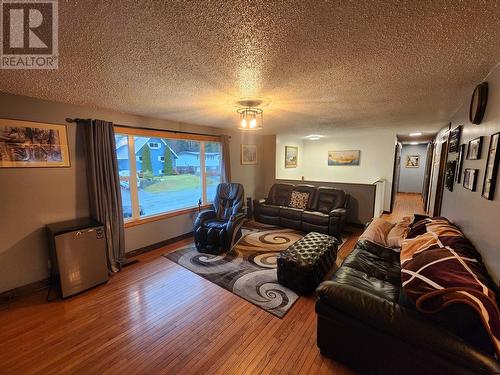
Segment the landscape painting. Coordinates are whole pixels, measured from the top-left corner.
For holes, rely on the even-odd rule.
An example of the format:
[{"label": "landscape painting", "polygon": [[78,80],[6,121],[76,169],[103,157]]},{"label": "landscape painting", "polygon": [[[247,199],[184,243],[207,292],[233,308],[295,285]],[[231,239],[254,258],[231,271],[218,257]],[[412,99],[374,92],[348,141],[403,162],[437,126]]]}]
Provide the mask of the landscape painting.
[{"label": "landscape painting", "polygon": [[0,167],[69,167],[70,165],[66,127],[65,125],[58,125],[15,120],[5,119],[0,119]]},{"label": "landscape painting", "polygon": [[358,166],[360,163],[360,150],[348,150],[346,151],[328,151],[328,166]]}]

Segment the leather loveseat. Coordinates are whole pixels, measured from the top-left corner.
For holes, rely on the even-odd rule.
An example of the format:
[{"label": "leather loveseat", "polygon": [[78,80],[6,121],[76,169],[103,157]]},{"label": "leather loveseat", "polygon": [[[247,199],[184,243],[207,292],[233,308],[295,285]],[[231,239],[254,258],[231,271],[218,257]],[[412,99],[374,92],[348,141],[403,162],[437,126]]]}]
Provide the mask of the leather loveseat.
[{"label": "leather loveseat", "polygon": [[[362,374],[500,374],[500,365],[485,348],[471,343],[460,334],[408,305],[401,290],[401,278],[399,253],[368,241],[359,241],[354,249],[330,280],[322,283],[317,290],[318,296],[316,311],[318,317],[317,342],[322,354],[345,364]],[[458,309],[458,305],[452,305],[450,312],[460,327],[467,325],[475,327],[474,332],[480,333],[482,325],[477,315],[466,309]]]},{"label": "leather loveseat", "polygon": [[[312,185],[301,184],[297,185],[282,183],[275,183],[270,190],[267,199],[254,200],[254,214],[255,220],[267,224],[275,225],[304,231],[305,232],[318,232],[335,236],[339,236],[342,232],[346,219],[349,199],[349,195],[342,190],[326,187],[316,187]],[[294,191],[300,193],[308,193],[308,198],[304,208],[291,207],[291,198]]]}]

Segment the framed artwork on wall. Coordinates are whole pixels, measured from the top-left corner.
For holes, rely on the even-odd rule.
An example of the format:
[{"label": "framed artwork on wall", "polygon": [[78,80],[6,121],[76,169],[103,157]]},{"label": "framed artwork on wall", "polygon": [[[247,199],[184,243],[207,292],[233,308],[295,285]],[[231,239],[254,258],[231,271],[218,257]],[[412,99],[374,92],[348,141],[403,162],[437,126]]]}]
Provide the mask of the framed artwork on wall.
[{"label": "framed artwork on wall", "polygon": [[489,200],[493,200],[494,196],[499,164],[500,156],[498,150],[500,143],[500,133],[496,133],[491,136],[490,141],[488,152],[487,162],[485,174],[482,191],[482,197],[483,197]]},{"label": "framed artwork on wall", "polygon": [[459,126],[449,132],[449,143],[448,141],[449,147],[449,152],[451,153],[458,152],[460,143],[460,138],[461,134],[462,126]]},{"label": "framed artwork on wall", "polygon": [[466,168],[464,172],[464,174],[463,187],[467,189],[472,191],[476,191],[478,169],[472,169]]},{"label": "framed artwork on wall", "polygon": [[453,160],[454,161],[448,161],[447,164],[445,174],[445,184],[447,188],[449,191],[453,191],[454,181],[455,174],[457,161]]},{"label": "framed artwork on wall", "polygon": [[482,142],[483,137],[482,136],[477,138],[470,141],[469,142],[467,153],[467,160],[477,160],[481,158]]},{"label": "framed artwork on wall", "polygon": [[408,168],[419,168],[420,159],[420,155],[407,155],[407,157],[405,167]]},{"label": "framed artwork on wall", "polygon": [[292,146],[285,146],[285,168],[296,168],[298,164],[298,147]]},{"label": "framed artwork on wall", "polygon": [[328,166],[358,166],[360,163],[360,150],[349,150],[345,151],[328,151]]},{"label": "framed artwork on wall", "polygon": [[462,172],[463,163],[465,148],[465,144],[461,144],[459,148],[456,166],[455,179],[456,182],[459,183],[461,182]]},{"label": "framed artwork on wall", "polygon": [[255,145],[251,145],[241,144],[241,164],[244,165],[253,165],[257,164],[257,146]]},{"label": "framed artwork on wall", "polygon": [[50,124],[18,120],[0,119],[0,167],[4,168],[27,167],[70,167],[70,160],[66,125]]}]

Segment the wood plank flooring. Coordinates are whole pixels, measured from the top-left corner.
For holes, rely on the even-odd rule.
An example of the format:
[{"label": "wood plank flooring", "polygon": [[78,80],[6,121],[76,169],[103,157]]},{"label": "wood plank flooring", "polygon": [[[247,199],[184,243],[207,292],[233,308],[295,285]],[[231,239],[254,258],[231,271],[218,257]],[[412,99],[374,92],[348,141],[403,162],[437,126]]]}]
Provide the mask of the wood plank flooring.
[{"label": "wood plank flooring", "polygon": [[[321,356],[316,345],[316,316],[314,310],[315,296],[301,297],[284,318],[279,319],[231,293],[166,259],[160,255],[190,243],[189,239],[139,256],[139,262],[112,277],[107,284],[64,301],[45,303],[45,294],[41,292],[9,303],[0,307],[0,374],[145,374],[209,374],[213,373],[228,374],[352,374],[350,370],[340,364]],[[355,230],[354,234],[339,252],[338,263],[352,250],[361,230]],[[402,201],[399,207],[407,206]]]}]

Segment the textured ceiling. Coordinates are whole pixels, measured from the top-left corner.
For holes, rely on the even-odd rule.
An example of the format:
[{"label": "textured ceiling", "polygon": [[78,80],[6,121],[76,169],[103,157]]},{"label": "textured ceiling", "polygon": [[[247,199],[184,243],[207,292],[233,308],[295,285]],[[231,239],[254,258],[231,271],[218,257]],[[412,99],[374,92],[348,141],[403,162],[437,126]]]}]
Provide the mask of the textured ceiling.
[{"label": "textured ceiling", "polygon": [[350,1],[130,1],[118,0],[96,1],[61,1],[59,5],[59,69],[55,71],[0,71],[0,91],[71,103],[107,108],[144,115],[219,127],[235,127],[237,118],[232,102],[242,98],[266,98],[270,103],[264,111],[264,132],[269,133],[281,132],[320,133],[333,129],[378,128],[396,127],[399,133],[418,130],[436,130],[446,122],[471,92],[473,85],[482,79],[500,58],[500,10],[498,2],[474,0]]}]

